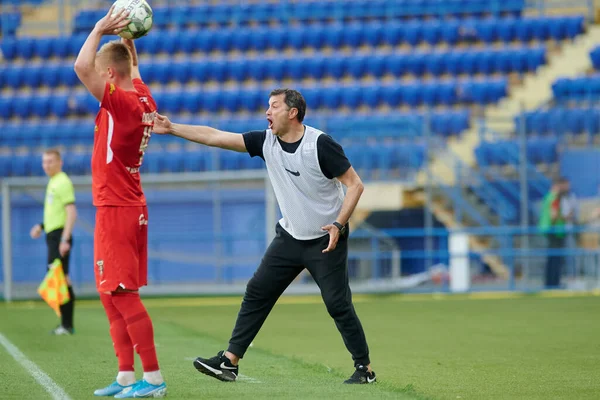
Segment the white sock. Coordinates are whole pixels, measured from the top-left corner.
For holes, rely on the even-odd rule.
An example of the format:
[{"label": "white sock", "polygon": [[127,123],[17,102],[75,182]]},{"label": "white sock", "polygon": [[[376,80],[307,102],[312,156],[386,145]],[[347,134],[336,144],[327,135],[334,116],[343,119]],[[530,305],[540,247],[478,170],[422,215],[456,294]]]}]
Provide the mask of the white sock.
[{"label": "white sock", "polygon": [[119,385],[124,386],[128,386],[132,385],[136,382],[135,375],[134,371],[119,371],[116,380]]},{"label": "white sock", "polygon": [[143,377],[143,379],[147,381],[149,383],[156,386],[161,385],[164,381],[164,380],[159,369],[158,371],[144,372]]}]

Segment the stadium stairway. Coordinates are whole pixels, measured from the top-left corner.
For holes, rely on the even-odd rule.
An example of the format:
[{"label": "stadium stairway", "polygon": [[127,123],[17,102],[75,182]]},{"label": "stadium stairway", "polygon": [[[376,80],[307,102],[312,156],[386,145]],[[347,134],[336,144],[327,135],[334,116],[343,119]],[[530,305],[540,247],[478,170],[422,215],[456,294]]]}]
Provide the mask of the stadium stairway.
[{"label": "stadium stairway", "polygon": [[474,150],[479,144],[479,132],[481,122],[488,128],[502,136],[512,136],[516,130],[514,116],[523,111],[528,111],[534,109],[547,102],[552,98],[552,84],[558,77],[574,77],[592,69],[591,60],[589,56],[590,51],[600,42],[600,26],[588,25],[586,33],[578,37],[573,41],[565,44],[556,52],[548,52],[548,65],[541,66],[535,75],[528,75],[523,79],[523,84],[510,91],[509,96],[501,100],[498,104],[487,107],[485,111],[484,121],[476,121],[468,131],[458,138],[453,138],[448,141],[449,148],[453,149],[468,165],[475,165],[475,154]]},{"label": "stadium stairway", "polygon": [[[548,63],[539,68],[536,73],[525,75],[520,85],[513,87],[509,94],[496,105],[489,106],[484,109],[483,119],[472,123],[471,128],[458,137],[448,138],[447,152],[438,154],[432,159],[428,177],[428,171],[422,171],[417,178],[420,185],[425,185],[428,179],[432,179],[440,185],[452,186],[456,184],[455,168],[451,166],[451,159],[458,156],[468,168],[476,166],[475,149],[479,144],[482,125],[502,136],[511,137],[516,130],[514,116],[523,111],[535,109],[552,99],[552,84],[558,77],[574,77],[591,69],[590,51],[600,42],[600,26],[588,25],[585,33],[571,42],[564,43],[561,47],[547,53]],[[441,193],[436,193],[433,200],[432,213],[450,229],[479,224],[466,218],[461,224],[452,210],[457,206],[450,207],[448,196]],[[471,238],[470,244],[473,251],[482,254],[482,258],[497,276],[507,278],[508,270],[499,257],[484,254],[485,250],[495,246],[492,242]],[[473,196],[462,196],[492,222],[496,219],[491,218],[484,204],[479,204]]]}]

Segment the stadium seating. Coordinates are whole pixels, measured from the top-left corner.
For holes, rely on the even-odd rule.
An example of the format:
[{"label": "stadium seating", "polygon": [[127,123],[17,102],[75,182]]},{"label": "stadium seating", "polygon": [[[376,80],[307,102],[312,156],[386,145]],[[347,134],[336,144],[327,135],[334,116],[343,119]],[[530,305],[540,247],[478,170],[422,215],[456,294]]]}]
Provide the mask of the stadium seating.
[{"label": "stadium seating", "polygon": [[[194,81],[200,82],[215,81],[221,83],[231,80],[241,82],[251,79],[256,81],[289,79],[298,80],[309,78],[320,80],[324,78],[340,79],[346,77],[360,79],[366,76],[381,78],[387,75],[400,78],[405,75],[422,76],[427,74],[437,76],[444,75],[478,74],[488,75],[496,73],[506,74],[512,72],[524,73],[534,71],[545,62],[545,47],[524,47],[493,50],[480,50],[432,52],[390,53],[360,54],[348,55],[337,53],[308,57],[271,57],[251,59],[236,59],[232,60],[219,58],[203,61],[184,60],[176,61],[156,61],[143,64],[141,68],[142,75],[147,83],[159,83],[165,85],[172,82],[178,82],[184,84]],[[80,84],[74,72],[72,62],[37,64],[22,66],[0,67],[0,84],[17,89],[22,86],[35,88],[44,85],[52,88],[64,85],[72,88]]]},{"label": "stadium seating", "polygon": [[[311,48],[318,50],[327,47],[337,49],[343,47],[357,48],[363,45],[375,47],[386,45],[394,46],[405,43],[415,46],[421,43],[436,45],[443,43],[454,45],[460,42],[481,41],[488,43],[498,41],[509,43],[514,41],[529,42],[533,39],[540,40],[551,38],[558,40],[571,39],[583,32],[583,17],[579,16],[570,17],[530,17],[522,19],[506,18],[475,19],[442,21],[403,22],[397,21],[378,21],[343,25],[339,23],[311,25],[311,29],[303,29],[299,27],[251,27],[193,30],[173,32],[153,31],[153,35],[137,40],[139,50],[151,54],[165,53],[169,54],[219,51],[222,52],[255,50],[256,51]],[[76,56],[85,39],[85,33],[68,37],[36,38],[4,38],[0,44],[3,55],[6,59],[22,58],[29,59],[35,56],[42,58]],[[159,35],[162,40],[154,40]]]},{"label": "stadium seating", "polygon": [[600,74],[596,74],[594,75],[577,77],[573,78],[560,78],[555,81],[552,86],[552,89],[554,97],[557,101],[582,100],[597,100],[600,95]]},{"label": "stadium seating", "polygon": [[16,32],[21,23],[21,12],[2,12],[0,15],[0,32],[4,36],[13,36]]},{"label": "stadium seating", "polygon": [[[175,172],[198,172],[215,170],[215,166],[223,170],[256,169],[264,168],[264,162],[258,158],[250,158],[248,154],[222,151],[215,152],[199,146],[193,150],[159,151],[155,153],[149,150],[147,158],[143,165],[142,171],[150,173]],[[425,148],[423,144],[411,143],[394,143],[382,146],[355,144],[346,146],[346,152],[354,167],[368,179],[369,174],[376,170],[390,174],[394,171],[408,170],[412,171],[422,166],[425,159]],[[40,156],[34,153],[25,152],[11,155],[0,155],[0,176],[26,176],[43,175]],[[87,152],[67,152],[64,157],[64,168],[72,174],[77,175],[89,174],[91,166],[91,154]],[[218,157],[218,162],[213,161],[213,157]],[[379,175],[381,179],[387,175]]]},{"label": "stadium seating", "polygon": [[[583,108],[579,107],[572,108],[560,107],[556,107],[545,110],[541,110],[525,113],[525,130],[527,134],[550,135],[554,135],[561,136],[565,134],[575,134],[588,133],[596,135],[600,133],[600,111],[592,107]],[[519,117],[514,121],[519,124]]]},{"label": "stadium seating", "polygon": [[[514,154],[519,154],[519,146],[518,141],[514,140],[510,141],[501,141],[491,142],[483,141],[475,150],[475,154],[478,164],[483,167],[490,166],[499,166],[511,163],[503,155],[508,152]],[[558,161],[558,140],[554,137],[548,137],[546,138],[533,138],[528,140],[526,149],[528,161],[533,164],[546,164],[553,163]]]},{"label": "stadium seating", "polygon": [[[459,2],[448,0],[328,0],[325,1],[312,0],[308,1],[274,3],[246,3],[241,5],[236,2],[236,8],[226,2],[193,6],[165,7],[154,7],[154,21],[158,27],[177,26],[196,26],[242,24],[254,23],[265,24],[275,21],[320,21],[333,19],[342,20],[357,20],[414,17],[419,18],[430,16],[446,16],[483,15],[491,12],[495,15],[506,13],[519,17],[525,5],[525,0],[463,0]],[[74,23],[75,31],[89,31],[104,14],[106,10],[84,10],[76,15]]]},{"label": "stadium seating", "polygon": [[[547,61],[546,40],[569,40],[584,32],[583,16],[520,16],[526,3],[522,0],[315,0],[272,2],[205,2],[201,5],[173,6],[169,1],[153,0],[155,27],[151,35],[135,41],[142,58],[142,76],[151,86],[160,110],[178,121],[206,124],[237,133],[265,127],[266,94],[277,84],[291,84],[303,93],[308,103],[307,122],[341,140],[354,164],[366,175],[405,176],[405,171],[422,166],[426,154],[422,139],[430,130],[438,147],[446,136],[459,135],[470,126],[470,107],[493,105],[509,93],[509,74],[533,73]],[[84,9],[74,16],[74,35],[57,37],[1,37],[0,50],[6,62],[0,66],[0,147],[22,154],[13,161],[0,160],[0,173],[34,175],[43,173],[29,158],[42,147],[63,145],[70,156],[64,161],[71,173],[88,173],[94,115],[99,103],[83,89],[73,70],[73,61],[91,28],[106,11],[104,2],[96,9]],[[236,155],[220,155],[217,163],[215,153],[187,149],[177,137],[159,136],[153,138],[144,169],[151,172],[211,170],[217,164],[223,169],[262,168],[261,162]],[[582,118],[579,109],[543,112],[527,117],[527,131],[540,143],[549,141],[551,122],[564,117],[564,133],[600,129],[590,114]],[[547,156],[531,148],[531,159],[541,163],[556,159],[556,141]],[[501,165],[502,161],[482,144],[486,161]],[[569,86],[568,93],[582,92]]]},{"label": "stadium seating", "polygon": [[[309,113],[306,122],[325,131],[338,140],[355,142],[367,139],[412,138],[423,136],[421,131],[426,115],[419,113],[396,113],[390,114],[369,114],[367,119],[365,115],[358,114],[333,116]],[[0,147],[18,148],[23,147],[33,148],[38,147],[67,146],[90,146],[93,142],[93,121],[84,122],[74,121],[63,122],[51,121],[27,122],[9,123],[1,125]],[[426,117],[430,119],[432,132],[444,136],[456,135],[468,128],[470,118],[468,110],[436,111]],[[264,117],[238,118],[182,118],[177,121],[185,123],[211,125],[224,130],[235,132],[244,132],[264,128],[266,121]],[[174,143],[184,143],[181,139],[171,136],[155,136],[151,140],[151,147],[159,147]],[[367,138],[364,134],[365,130],[371,132]],[[0,102],[0,110],[4,109]]]}]

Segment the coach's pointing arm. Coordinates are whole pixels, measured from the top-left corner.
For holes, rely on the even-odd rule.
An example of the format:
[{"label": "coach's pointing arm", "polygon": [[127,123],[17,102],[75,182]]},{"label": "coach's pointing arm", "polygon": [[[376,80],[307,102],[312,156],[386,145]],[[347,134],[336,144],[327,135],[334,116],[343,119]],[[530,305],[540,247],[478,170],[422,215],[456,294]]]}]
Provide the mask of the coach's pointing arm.
[{"label": "coach's pointing arm", "polygon": [[158,134],[170,134],[198,143],[209,146],[241,152],[247,152],[243,137],[243,135],[229,132],[222,131],[206,126],[198,126],[178,124],[173,123],[165,116],[157,114],[154,123],[154,132]]}]

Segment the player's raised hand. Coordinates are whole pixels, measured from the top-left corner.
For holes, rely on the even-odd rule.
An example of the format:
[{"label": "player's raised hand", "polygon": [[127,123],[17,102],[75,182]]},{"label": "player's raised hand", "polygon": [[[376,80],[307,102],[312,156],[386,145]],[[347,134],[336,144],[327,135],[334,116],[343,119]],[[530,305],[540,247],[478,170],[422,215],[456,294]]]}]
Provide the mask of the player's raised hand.
[{"label": "player's raised hand", "polygon": [[113,4],[106,15],[95,24],[95,29],[103,35],[108,35],[117,34],[121,32],[129,23],[128,16],[128,11],[124,9],[118,12],[113,15],[114,8],[114,4]]},{"label": "player's raised hand", "polygon": [[168,117],[156,113],[155,119],[154,120],[154,124],[153,131],[158,134],[167,134],[171,133],[172,128],[172,124]]}]

